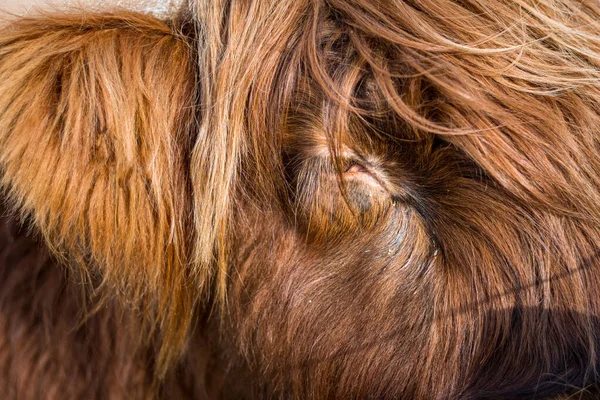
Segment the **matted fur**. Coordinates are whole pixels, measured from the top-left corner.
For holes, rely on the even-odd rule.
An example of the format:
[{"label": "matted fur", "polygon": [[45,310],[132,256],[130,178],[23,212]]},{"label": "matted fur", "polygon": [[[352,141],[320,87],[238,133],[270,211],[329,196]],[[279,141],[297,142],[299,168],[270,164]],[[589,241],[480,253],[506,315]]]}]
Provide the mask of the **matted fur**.
[{"label": "matted fur", "polygon": [[[105,303],[115,295],[114,315],[127,315],[139,323],[107,331],[108,337],[138,338],[137,325],[147,334],[135,354],[148,354],[148,376],[162,377],[141,396],[169,396],[160,386],[197,373],[207,395],[228,398],[405,398],[441,399],[597,397],[600,296],[599,248],[600,226],[600,4],[591,0],[370,1],[296,0],[196,1],[189,2],[174,23],[130,13],[51,17],[16,21],[0,33],[0,166],[11,207],[25,217],[23,224],[41,234],[54,254],[88,278]],[[18,394],[18,381],[5,374],[6,385]],[[92,357],[101,377],[107,368]],[[54,323],[38,322],[52,333]]]}]

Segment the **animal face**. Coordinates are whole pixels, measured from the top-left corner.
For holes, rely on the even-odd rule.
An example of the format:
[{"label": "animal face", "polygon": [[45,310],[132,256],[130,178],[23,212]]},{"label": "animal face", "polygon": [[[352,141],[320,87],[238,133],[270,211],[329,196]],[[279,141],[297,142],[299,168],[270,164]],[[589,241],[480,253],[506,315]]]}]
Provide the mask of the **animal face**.
[{"label": "animal face", "polygon": [[[0,77],[17,76],[16,83],[1,83],[0,146],[5,185],[18,209],[32,217],[49,243],[82,271],[97,271],[103,278],[101,289],[143,309],[151,332],[158,326],[163,340],[162,365],[165,370],[182,349],[194,318],[212,347],[216,373],[223,375],[224,396],[315,398],[491,398],[558,395],[596,383],[600,276],[597,265],[600,213],[599,145],[600,7],[591,2],[553,1],[290,1],[194,2],[170,25],[133,14],[95,16],[84,21],[70,16],[52,23],[51,36],[41,39],[35,20],[18,22],[13,34],[0,41]],[[23,152],[42,147],[24,166]],[[52,173],[37,174],[47,164],[55,167]]]},{"label": "animal face", "polygon": [[[592,205],[580,207],[596,196],[597,176],[591,170],[575,172],[574,165],[587,169],[598,148],[596,134],[583,126],[580,111],[591,96],[580,92],[595,89],[560,85],[549,76],[533,77],[557,61],[552,45],[532,31],[513,44],[499,26],[479,21],[482,3],[453,5],[452,18],[445,19],[433,5],[402,3],[375,6],[332,2],[311,12],[313,19],[303,29],[295,27],[291,35],[312,31],[282,49],[272,87],[274,100],[265,110],[283,110],[271,129],[248,129],[263,138],[274,131],[279,148],[267,176],[249,174],[241,183],[241,199],[235,211],[235,256],[230,268],[229,301],[234,339],[253,369],[266,391],[304,397],[373,397],[396,398],[543,396],[564,392],[564,379],[583,387],[592,382],[596,361],[588,345],[595,346],[595,302],[588,297],[596,283],[594,238],[598,234]],[[482,46],[462,47],[476,36],[491,38],[489,28],[501,36]],[[259,146],[249,164],[266,162],[270,156],[261,152],[265,142],[254,139]],[[511,14],[506,21],[534,21],[540,16]],[[536,60],[517,61],[518,48]],[[505,5],[486,3],[486,7],[508,11]],[[255,187],[266,187],[273,191],[263,196]],[[290,66],[284,62],[297,56],[299,65]],[[520,3],[511,11],[531,9]],[[540,62],[534,71],[523,65]],[[288,80],[296,83],[286,94]],[[428,27],[416,28],[413,19]],[[440,31],[450,36],[442,41]]]}]

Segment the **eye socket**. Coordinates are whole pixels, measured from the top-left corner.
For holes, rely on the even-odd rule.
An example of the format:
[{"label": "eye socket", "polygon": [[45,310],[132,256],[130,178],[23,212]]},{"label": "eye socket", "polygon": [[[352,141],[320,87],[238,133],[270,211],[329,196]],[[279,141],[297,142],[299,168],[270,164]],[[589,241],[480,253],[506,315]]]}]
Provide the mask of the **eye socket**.
[{"label": "eye socket", "polygon": [[362,235],[365,229],[372,229],[378,225],[385,225],[388,220],[387,216],[394,207],[390,192],[385,187],[386,179],[385,172],[374,164],[353,155],[345,154],[341,162],[342,183],[334,161],[330,157],[320,155],[301,159],[294,170],[292,185],[294,189],[294,220],[298,227],[306,229],[306,237],[318,242],[328,243],[332,240],[343,240]]},{"label": "eye socket", "polygon": [[346,175],[350,175],[364,173],[369,173],[368,169],[361,164],[355,161],[350,161],[347,166],[343,173]]},{"label": "eye socket", "polygon": [[348,183],[357,191],[361,191],[372,196],[391,197],[390,193],[386,189],[384,173],[375,167],[365,162],[359,161],[355,159],[349,159],[343,171],[343,178]]}]

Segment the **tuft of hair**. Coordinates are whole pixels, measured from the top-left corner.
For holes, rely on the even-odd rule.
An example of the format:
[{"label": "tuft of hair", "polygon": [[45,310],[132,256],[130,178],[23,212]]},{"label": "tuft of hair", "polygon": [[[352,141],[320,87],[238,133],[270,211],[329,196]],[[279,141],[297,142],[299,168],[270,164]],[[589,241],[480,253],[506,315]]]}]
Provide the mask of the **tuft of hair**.
[{"label": "tuft of hair", "polygon": [[[323,128],[333,154],[339,153],[340,137],[351,130],[350,121],[382,121],[382,116],[393,121],[394,132],[387,132],[391,138],[411,133],[413,139],[440,138],[468,156],[481,170],[522,201],[563,215],[599,222],[597,209],[600,166],[596,158],[600,68],[599,7],[594,2],[550,1],[504,1],[418,2],[320,1],[283,1],[211,2],[196,0],[189,3],[198,28],[199,67],[206,79],[199,81],[203,116],[192,160],[195,191],[195,224],[199,243],[216,243],[216,247],[197,246],[194,257],[199,264],[218,267],[201,269],[206,282],[216,281],[216,291],[223,300],[227,274],[227,243],[235,182],[252,181],[254,194],[272,203],[283,174],[281,162],[282,132],[290,110],[297,110],[303,81],[312,86],[308,101],[314,107],[304,113],[326,117]],[[365,123],[374,132],[380,132],[375,123]]]},{"label": "tuft of hair", "polygon": [[[600,217],[600,167],[598,129],[600,117],[600,7],[595,1],[547,0],[380,1],[358,0],[191,0],[185,18],[195,22],[198,48],[191,49],[171,25],[137,14],[62,16],[21,20],[0,31],[0,163],[2,183],[24,217],[31,217],[57,255],[100,270],[107,293],[120,293],[165,333],[162,366],[182,347],[196,301],[214,293],[221,305],[227,297],[229,247],[240,193],[267,209],[289,200],[284,158],[286,128],[293,128],[299,147],[325,136],[325,152],[340,156],[345,136],[357,137],[383,155],[397,147],[406,166],[407,206],[419,212],[429,225],[426,233],[441,250],[429,304],[436,313],[462,309],[482,292],[490,295],[530,284],[534,289],[501,301],[504,321],[515,305],[565,309],[598,316],[598,272],[581,266],[596,259]],[[488,337],[476,329],[471,338],[462,330],[489,310],[479,309],[439,328],[447,335],[434,336],[421,365],[429,374],[419,377],[425,386],[449,387],[464,370],[461,349],[478,347]],[[591,323],[575,335],[594,361],[597,353],[594,328]],[[279,358],[284,366],[307,344],[312,352],[315,341],[294,336],[293,352]],[[383,382],[367,378],[370,371],[356,368],[347,382]],[[276,340],[276,347],[263,347],[268,366],[281,366],[267,356],[287,350]],[[294,314],[272,312],[269,321],[283,321]],[[422,155],[398,144],[423,143]],[[301,193],[305,199],[331,198],[331,194]],[[248,308],[266,313],[281,302]],[[297,287],[285,281],[268,289],[269,296],[281,287]],[[331,379],[296,379],[296,382],[328,383]],[[341,236],[350,224],[324,233]],[[195,128],[194,104],[203,116]],[[561,274],[572,277],[538,286]],[[446,355],[448,370],[435,368]],[[457,337],[460,343],[450,344],[439,337]],[[324,216],[313,224],[317,229],[328,222]],[[428,153],[435,143],[443,145],[439,152]],[[384,324],[373,332],[394,331]]]},{"label": "tuft of hair", "polygon": [[[485,1],[253,0],[236,2],[195,0],[191,5],[198,29],[199,65],[206,78],[199,81],[203,115],[191,165],[195,191],[195,224],[199,243],[216,243],[216,248],[205,246],[195,248],[195,261],[206,266],[217,256],[216,268],[201,269],[205,282],[213,282],[222,300],[227,286],[228,226],[235,230],[235,194],[250,195],[257,204],[277,208],[277,199],[286,197],[284,132],[297,118],[294,141],[309,148],[324,135],[326,153],[340,155],[345,136],[357,137],[384,157],[397,150],[395,162],[405,162],[398,169],[406,173],[402,186],[415,190],[407,195],[407,206],[418,211],[428,223],[427,234],[443,254],[435,262],[438,277],[427,306],[444,315],[477,303],[479,293],[512,293],[513,287],[533,287],[511,296],[501,296],[502,321],[510,321],[513,308],[543,305],[547,309],[569,309],[585,315],[597,315],[600,309],[597,299],[597,244],[600,237],[600,167],[598,129],[600,121],[600,6],[594,1],[546,0]],[[290,371],[288,360],[318,352],[306,328],[342,300],[338,297],[315,312],[284,308],[274,295],[282,286],[301,290],[289,275],[267,288],[252,307],[243,302],[243,310],[266,316],[264,321],[251,320],[248,337],[256,333],[255,327],[286,321],[300,329],[291,333],[280,327],[281,337],[250,348],[263,350],[264,364],[276,371]],[[461,351],[483,344],[490,337],[473,327],[473,340],[462,329],[491,308],[483,304],[469,316],[460,316],[460,324],[439,324],[446,336],[459,338],[451,345],[435,336],[428,348],[420,390],[435,384],[440,391],[453,384],[466,368]],[[596,377],[596,329],[591,322],[581,324],[575,338],[585,346],[590,376]],[[381,377],[361,361],[347,370],[352,383],[362,370],[362,382],[382,383]],[[302,269],[302,265],[277,261],[276,266],[253,277],[257,285],[282,270]],[[330,380],[315,368],[292,381],[327,386]],[[310,224],[329,228],[331,217],[324,212]],[[314,298],[327,299],[330,291],[345,289],[333,286]],[[393,332],[395,327],[383,324],[372,331]],[[448,371],[434,368],[447,355]],[[364,310],[347,311],[346,317],[351,321]],[[284,352],[286,333],[295,340]],[[296,397],[319,397],[307,389]],[[317,183],[312,198],[320,200]],[[341,236],[349,224],[332,234]],[[320,332],[328,332],[324,325],[315,324]],[[505,325],[498,323],[497,338]]]},{"label": "tuft of hair", "polygon": [[117,295],[147,321],[141,338],[150,338],[158,327],[164,334],[157,372],[162,373],[183,347],[196,302],[191,270],[188,264],[191,245],[190,213],[191,187],[187,173],[188,155],[194,131],[195,73],[192,48],[174,27],[149,16],[126,12],[114,14],[80,15],[52,15],[18,20],[0,30],[0,183],[22,217],[32,220],[57,258],[76,266],[86,280],[98,280],[95,293],[100,297]]}]

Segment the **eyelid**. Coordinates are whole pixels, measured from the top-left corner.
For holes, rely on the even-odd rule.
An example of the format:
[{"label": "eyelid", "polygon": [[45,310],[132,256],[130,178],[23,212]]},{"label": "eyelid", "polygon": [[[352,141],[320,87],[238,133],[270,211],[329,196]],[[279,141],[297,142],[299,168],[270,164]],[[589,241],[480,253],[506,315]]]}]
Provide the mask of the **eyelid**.
[{"label": "eyelid", "polygon": [[353,174],[364,173],[368,173],[370,172],[368,168],[362,163],[356,160],[352,159],[348,161],[348,163],[344,170],[344,174]]},{"label": "eyelid", "polygon": [[367,173],[370,172],[363,165],[355,161],[350,161],[349,165],[347,167],[344,171],[345,174]]},{"label": "eyelid", "polygon": [[[386,178],[377,167],[379,160],[370,157],[364,157],[350,148],[344,145],[339,154],[340,160],[342,163],[342,172],[345,178],[354,180],[355,179],[370,181],[370,185],[386,188]],[[315,158],[320,159],[329,163],[334,163],[334,161],[329,148],[325,146],[317,146],[314,154]]]},{"label": "eyelid", "polygon": [[348,181],[359,182],[367,187],[373,188],[378,192],[382,191],[385,193],[390,193],[385,174],[374,165],[366,160],[356,156],[352,155],[349,158],[345,159],[346,163],[343,173],[344,179]]}]

